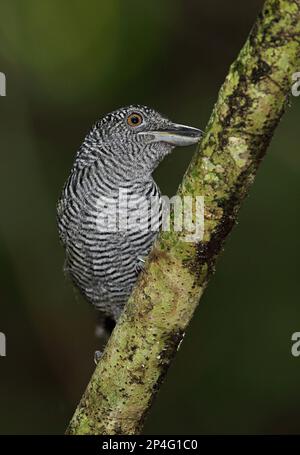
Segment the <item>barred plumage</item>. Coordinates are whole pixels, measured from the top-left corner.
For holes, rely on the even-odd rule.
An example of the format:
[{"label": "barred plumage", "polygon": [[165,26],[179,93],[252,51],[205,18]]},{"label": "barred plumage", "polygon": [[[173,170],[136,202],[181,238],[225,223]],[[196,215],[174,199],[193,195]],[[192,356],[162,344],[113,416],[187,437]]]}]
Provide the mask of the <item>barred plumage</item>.
[{"label": "barred plumage", "polygon": [[[162,206],[159,190],[151,175],[161,160],[177,145],[186,145],[197,142],[201,134],[200,130],[174,124],[156,112],[144,106],[130,106],[111,113],[95,124],[86,137],[76,156],[71,173],[65,185],[57,207],[59,233],[66,252],[66,260],[65,267],[74,283],[88,300],[106,315],[116,320],[130,294],[138,276],[143,267],[143,260],[149,253],[162,221]],[[152,218],[148,210],[152,201]]]}]

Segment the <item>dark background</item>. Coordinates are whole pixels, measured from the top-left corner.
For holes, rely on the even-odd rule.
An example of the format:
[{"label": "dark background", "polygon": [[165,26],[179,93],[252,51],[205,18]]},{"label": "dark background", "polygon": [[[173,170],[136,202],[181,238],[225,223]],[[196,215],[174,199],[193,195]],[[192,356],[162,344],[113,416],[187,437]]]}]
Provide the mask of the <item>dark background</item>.
[{"label": "dark background", "polygon": [[[7,97],[0,97],[0,203],[0,330],[7,335],[7,358],[0,358],[0,433],[18,434],[63,433],[93,370],[95,312],[74,291],[63,275],[63,251],[57,236],[55,205],[72,163],[74,154],[92,123],[106,113],[120,106],[135,103],[148,104],[178,122],[204,128],[229,66],[243,44],[263,1],[216,0],[104,1],[2,0],[0,23],[0,70],[7,76]],[[300,98],[291,98],[291,103],[277,131],[250,195],[243,207],[238,224],[227,244],[216,273],[198,309],[179,352],[146,423],[145,432],[174,434],[237,433],[300,433],[300,359],[291,356],[291,334],[300,330],[299,309],[299,175],[299,126]],[[173,195],[192,156],[193,148],[177,150],[162,163],[155,178],[165,194]]]}]

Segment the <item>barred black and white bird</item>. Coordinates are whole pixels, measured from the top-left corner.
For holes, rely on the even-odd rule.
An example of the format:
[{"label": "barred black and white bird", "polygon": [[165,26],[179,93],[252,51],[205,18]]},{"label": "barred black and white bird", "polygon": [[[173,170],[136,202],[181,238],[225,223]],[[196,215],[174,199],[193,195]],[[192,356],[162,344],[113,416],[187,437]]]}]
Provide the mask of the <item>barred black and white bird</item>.
[{"label": "barred black and white bird", "polygon": [[[75,284],[86,298],[90,302],[106,316],[117,320],[143,267],[144,258],[148,255],[162,221],[162,207],[159,189],[152,177],[153,172],[163,158],[172,151],[174,147],[194,144],[198,142],[201,136],[201,130],[173,123],[155,111],[147,107],[137,105],[122,108],[107,115],[95,124],[85,138],[76,155],[74,164],[57,206],[59,233],[66,252],[65,268]],[[149,211],[143,209],[145,201],[154,201],[151,225]]]}]

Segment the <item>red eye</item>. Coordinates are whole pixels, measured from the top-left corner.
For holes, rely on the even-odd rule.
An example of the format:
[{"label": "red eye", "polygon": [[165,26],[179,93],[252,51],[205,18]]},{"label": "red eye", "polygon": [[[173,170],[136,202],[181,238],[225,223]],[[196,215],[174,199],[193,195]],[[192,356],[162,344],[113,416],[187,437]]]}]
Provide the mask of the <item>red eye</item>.
[{"label": "red eye", "polygon": [[128,116],[127,121],[128,125],[132,127],[136,127],[142,124],[143,120],[142,116],[140,114],[136,113],[133,113]]}]

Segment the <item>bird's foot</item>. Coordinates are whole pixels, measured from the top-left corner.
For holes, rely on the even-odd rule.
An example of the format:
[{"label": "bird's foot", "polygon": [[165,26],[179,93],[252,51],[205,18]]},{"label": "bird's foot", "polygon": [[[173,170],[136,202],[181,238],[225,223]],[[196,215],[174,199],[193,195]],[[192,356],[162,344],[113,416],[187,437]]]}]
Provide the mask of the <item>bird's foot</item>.
[{"label": "bird's foot", "polygon": [[144,258],[140,256],[138,256],[137,259],[138,261],[136,265],[136,270],[138,273],[143,272],[145,272],[145,262],[146,262]]},{"label": "bird's foot", "polygon": [[103,354],[103,352],[98,350],[96,352],[95,350],[94,357],[94,363],[97,365],[101,358]]}]

